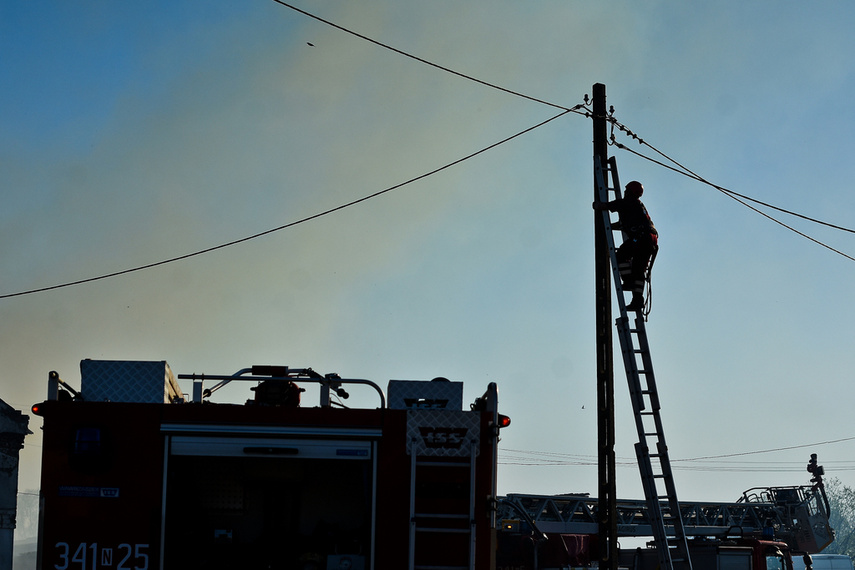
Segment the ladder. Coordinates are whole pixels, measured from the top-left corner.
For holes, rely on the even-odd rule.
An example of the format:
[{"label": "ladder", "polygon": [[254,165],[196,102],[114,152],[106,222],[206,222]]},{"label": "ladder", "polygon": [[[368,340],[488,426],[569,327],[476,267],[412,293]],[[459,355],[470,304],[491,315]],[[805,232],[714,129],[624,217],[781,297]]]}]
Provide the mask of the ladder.
[{"label": "ladder", "polygon": [[[638,442],[635,449],[647,505],[647,513],[657,548],[661,569],[666,570],[692,570],[689,552],[660,415],[660,405],[645,327],[645,319],[639,310],[631,323],[628,312],[617,261],[615,239],[610,214],[607,210],[603,210],[604,224],[613,273],[615,288],[620,314],[616,322],[638,435]],[[595,175],[599,201],[621,198],[621,191],[615,157],[611,157],[605,167],[601,164],[599,156],[595,156]],[[607,186],[609,172],[614,187]],[[669,541],[669,529],[673,538]]]},{"label": "ladder", "polygon": [[[410,487],[409,570],[475,570],[475,541],[476,535],[475,504],[476,457],[479,451],[479,443],[476,438],[477,431],[458,422],[465,412],[419,411],[408,411],[408,452],[411,456]],[[433,434],[433,445],[425,445],[425,427],[412,428],[426,425],[441,426]],[[444,447],[435,444],[440,440],[447,441],[453,439],[459,440],[461,445]]]},{"label": "ladder", "polygon": [[[681,515],[687,536],[725,537],[736,531],[741,536],[760,536],[770,524],[776,528],[776,537],[795,535],[799,528],[795,526],[790,505],[782,506],[770,501],[767,497],[752,497],[751,500],[742,500],[735,502],[681,502]],[[517,493],[507,495],[504,502],[500,502],[499,515],[502,519],[515,519],[519,511],[525,512],[541,532],[556,534],[593,534],[597,532],[598,522],[598,498],[585,495],[538,495]],[[617,500],[616,508],[618,535],[622,537],[652,536],[647,501],[633,500]],[[799,506],[806,503],[815,504],[809,487],[785,488],[804,500]],[[516,510],[506,507],[507,503],[512,503]]]}]

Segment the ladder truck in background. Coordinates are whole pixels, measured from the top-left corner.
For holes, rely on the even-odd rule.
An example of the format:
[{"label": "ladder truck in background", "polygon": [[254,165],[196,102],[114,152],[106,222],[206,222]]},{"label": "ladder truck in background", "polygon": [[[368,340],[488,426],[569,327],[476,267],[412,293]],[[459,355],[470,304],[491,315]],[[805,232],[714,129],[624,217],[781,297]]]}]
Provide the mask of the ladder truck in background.
[{"label": "ladder truck in background", "polygon": [[[735,502],[680,502],[679,516],[687,539],[687,547],[695,570],[793,570],[793,560],[806,559],[801,568],[810,563],[809,556],[820,552],[834,540],[834,534],[829,524],[830,509],[822,480],[823,468],[817,464],[815,453],[806,467],[813,476],[810,485],[785,487],[767,487],[748,489]],[[548,495],[510,494],[500,499],[499,514],[501,525],[499,540],[498,569],[503,570],[554,570],[589,566],[598,559],[598,500],[585,494]],[[656,515],[651,516],[648,500],[618,500],[617,505],[619,537],[654,537],[653,528],[657,523]],[[661,568],[658,544],[654,541],[645,548],[619,549],[619,566],[631,570],[656,570]]]}]

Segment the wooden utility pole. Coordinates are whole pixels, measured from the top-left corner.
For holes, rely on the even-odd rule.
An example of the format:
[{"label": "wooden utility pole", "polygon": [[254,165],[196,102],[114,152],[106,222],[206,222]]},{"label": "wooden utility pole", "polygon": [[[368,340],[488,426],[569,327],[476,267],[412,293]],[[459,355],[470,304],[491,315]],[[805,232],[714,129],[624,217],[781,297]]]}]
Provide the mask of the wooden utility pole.
[{"label": "wooden utility pole", "polygon": [[[602,214],[595,210],[595,266],[596,300],[597,370],[599,477],[598,513],[599,517],[600,570],[618,570],[615,466],[614,372],[613,359],[611,281],[610,259]],[[608,163],[608,152],[605,85],[596,83],[593,87],[593,144],[594,156],[599,158],[600,163],[605,168]],[[595,173],[594,182],[594,201],[599,200]],[[604,173],[604,180],[608,185],[608,173]]]}]

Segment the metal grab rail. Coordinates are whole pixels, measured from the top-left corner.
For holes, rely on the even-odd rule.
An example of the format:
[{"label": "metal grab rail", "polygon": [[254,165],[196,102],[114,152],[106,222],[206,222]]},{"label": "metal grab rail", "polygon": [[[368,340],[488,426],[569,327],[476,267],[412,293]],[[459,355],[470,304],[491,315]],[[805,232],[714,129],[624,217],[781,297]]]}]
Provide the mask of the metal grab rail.
[{"label": "metal grab rail", "polygon": [[[242,369],[231,375],[185,374],[178,374],[178,379],[193,380],[193,402],[200,403],[221,388],[233,381],[253,381],[260,382],[269,381],[292,382],[296,380],[321,384],[321,407],[331,407],[330,392],[335,392],[338,396],[346,399],[349,395],[341,386],[345,384],[354,384],[371,386],[379,394],[381,410],[386,408],[386,397],[382,389],[375,382],[364,379],[349,379],[341,378],[336,374],[328,374],[323,376],[310,368],[292,369],[285,366],[255,366]],[[219,381],[210,388],[204,389],[204,381]]]}]

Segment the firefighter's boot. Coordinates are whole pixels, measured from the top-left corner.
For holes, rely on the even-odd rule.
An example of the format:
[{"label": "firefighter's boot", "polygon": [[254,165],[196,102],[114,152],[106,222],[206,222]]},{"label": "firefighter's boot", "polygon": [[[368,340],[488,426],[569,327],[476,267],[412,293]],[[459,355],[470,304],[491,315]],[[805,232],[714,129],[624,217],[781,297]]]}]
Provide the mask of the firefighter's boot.
[{"label": "firefighter's boot", "polygon": [[642,294],[634,293],[630,304],[626,306],[627,311],[639,311],[643,309],[644,305],[644,299]]}]

